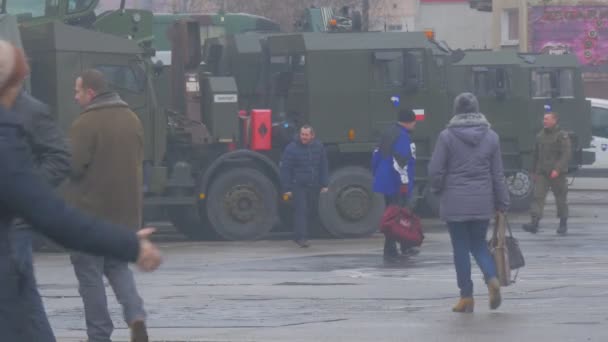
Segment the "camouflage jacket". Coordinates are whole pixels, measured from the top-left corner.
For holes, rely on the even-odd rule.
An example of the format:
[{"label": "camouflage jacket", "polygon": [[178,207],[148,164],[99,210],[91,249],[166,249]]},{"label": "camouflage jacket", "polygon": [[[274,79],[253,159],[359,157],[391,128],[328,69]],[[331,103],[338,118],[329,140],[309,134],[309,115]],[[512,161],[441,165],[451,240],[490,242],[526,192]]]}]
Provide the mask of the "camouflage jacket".
[{"label": "camouflage jacket", "polygon": [[537,135],[535,148],[533,156],[533,172],[537,174],[548,175],[554,170],[556,170],[563,175],[568,172],[568,166],[571,156],[571,142],[568,134],[557,126],[552,129],[544,129]]}]

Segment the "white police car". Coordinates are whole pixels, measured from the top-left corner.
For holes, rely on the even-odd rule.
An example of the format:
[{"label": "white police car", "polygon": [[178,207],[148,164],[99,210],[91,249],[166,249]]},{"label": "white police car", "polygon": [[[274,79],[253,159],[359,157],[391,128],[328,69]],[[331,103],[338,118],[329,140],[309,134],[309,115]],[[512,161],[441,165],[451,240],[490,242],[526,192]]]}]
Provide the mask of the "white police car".
[{"label": "white police car", "polygon": [[587,151],[591,151],[595,153],[595,162],[590,165],[585,165],[581,168],[588,169],[608,169],[608,100],[604,99],[591,98],[587,98],[591,103],[592,140],[589,148],[585,149]]}]

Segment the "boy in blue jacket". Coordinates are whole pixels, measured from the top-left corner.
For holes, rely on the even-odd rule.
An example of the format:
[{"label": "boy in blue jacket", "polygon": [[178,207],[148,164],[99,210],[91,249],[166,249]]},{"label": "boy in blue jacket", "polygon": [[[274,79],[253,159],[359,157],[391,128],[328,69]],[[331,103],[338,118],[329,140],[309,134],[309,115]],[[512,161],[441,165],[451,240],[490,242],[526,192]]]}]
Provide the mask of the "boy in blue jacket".
[{"label": "boy in blue jacket", "polygon": [[[410,132],[415,129],[416,121],[415,113],[410,109],[402,109],[398,114],[398,122],[388,128],[384,133],[378,146],[372,156],[372,171],[374,176],[373,191],[385,195],[386,206],[395,204],[400,205],[405,205],[413,193],[415,172],[415,145],[410,137]],[[391,260],[399,256],[396,245],[396,241],[390,238],[385,238],[384,253],[384,259]],[[401,242],[401,252],[405,255],[413,255],[419,253],[416,249]]]}]

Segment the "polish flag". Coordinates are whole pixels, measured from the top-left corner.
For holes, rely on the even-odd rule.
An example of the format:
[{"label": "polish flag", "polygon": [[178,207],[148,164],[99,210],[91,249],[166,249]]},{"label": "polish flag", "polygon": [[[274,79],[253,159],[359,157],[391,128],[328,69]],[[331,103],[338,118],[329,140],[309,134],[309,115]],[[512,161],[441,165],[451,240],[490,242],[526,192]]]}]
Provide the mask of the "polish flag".
[{"label": "polish flag", "polygon": [[424,121],[425,117],[425,110],[423,109],[416,109],[412,110],[414,111],[416,117],[416,121]]}]

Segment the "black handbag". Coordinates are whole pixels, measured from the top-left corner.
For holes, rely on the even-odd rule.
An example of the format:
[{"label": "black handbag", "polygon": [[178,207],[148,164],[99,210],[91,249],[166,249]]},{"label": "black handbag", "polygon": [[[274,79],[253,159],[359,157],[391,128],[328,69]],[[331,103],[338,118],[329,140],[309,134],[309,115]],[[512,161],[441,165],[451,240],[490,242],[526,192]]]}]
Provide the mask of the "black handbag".
[{"label": "black handbag", "polygon": [[517,269],[521,268],[525,266],[525,260],[518,241],[513,235],[510,224],[509,224],[508,220],[505,215],[505,221],[510,235],[506,237],[506,245],[508,254],[509,264],[511,269]]}]

